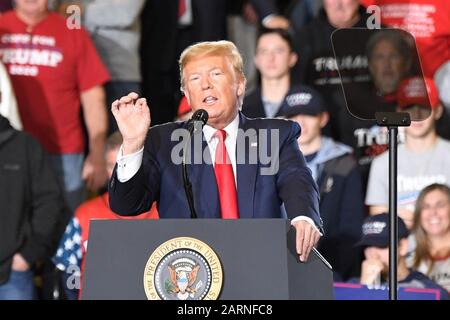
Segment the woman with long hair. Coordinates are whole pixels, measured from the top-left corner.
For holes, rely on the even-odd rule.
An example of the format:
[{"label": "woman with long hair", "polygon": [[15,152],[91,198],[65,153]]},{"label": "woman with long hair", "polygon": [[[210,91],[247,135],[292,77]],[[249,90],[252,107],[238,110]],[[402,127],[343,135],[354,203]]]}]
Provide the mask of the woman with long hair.
[{"label": "woman with long hair", "polygon": [[413,226],[412,230],[414,234],[416,242],[416,247],[413,259],[413,268],[427,275],[440,285],[450,292],[450,188],[442,184],[432,184],[423,189],[420,194],[416,203]]}]

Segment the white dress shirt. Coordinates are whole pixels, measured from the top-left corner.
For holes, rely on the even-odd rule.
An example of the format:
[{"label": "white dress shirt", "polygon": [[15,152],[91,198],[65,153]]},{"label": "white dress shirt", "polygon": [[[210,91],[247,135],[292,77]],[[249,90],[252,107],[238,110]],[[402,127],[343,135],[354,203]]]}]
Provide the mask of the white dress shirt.
[{"label": "white dress shirt", "polygon": [[[235,180],[235,184],[237,187],[237,180],[236,157],[236,146],[237,136],[239,125],[239,115],[237,115],[230,124],[227,125],[224,129],[227,134],[225,139],[225,143],[227,151],[233,170]],[[203,128],[203,133],[208,145],[213,165],[215,165],[215,156],[217,147],[219,142],[219,138],[215,135],[218,130],[206,124]]]},{"label": "white dress shirt", "polygon": [[[142,163],[143,153],[144,147],[135,153],[123,156],[122,145],[117,156],[117,177],[119,181],[123,183],[126,182],[136,174]],[[225,143],[232,166],[236,185],[237,186],[236,155],[235,157],[237,137],[239,125],[239,113],[224,129],[227,133]],[[219,140],[215,135],[217,129],[205,124],[203,127],[203,134],[207,142],[213,164],[214,166],[215,153]],[[318,229],[312,219],[306,216],[298,216],[291,220],[291,224],[300,220],[305,220],[314,226],[318,231]]]}]

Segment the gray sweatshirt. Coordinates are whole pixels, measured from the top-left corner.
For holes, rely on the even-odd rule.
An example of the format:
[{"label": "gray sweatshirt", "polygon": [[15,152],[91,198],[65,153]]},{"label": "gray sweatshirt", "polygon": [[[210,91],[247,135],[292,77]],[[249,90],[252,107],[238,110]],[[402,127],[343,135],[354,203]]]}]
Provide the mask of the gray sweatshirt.
[{"label": "gray sweatshirt", "polygon": [[[112,81],[126,81],[141,82],[139,51],[139,45],[141,33],[140,22],[140,14],[144,6],[145,0],[81,0],[84,6],[83,19],[83,25],[89,32],[104,63],[105,63],[111,75]],[[71,1],[60,0],[62,3]]]}]

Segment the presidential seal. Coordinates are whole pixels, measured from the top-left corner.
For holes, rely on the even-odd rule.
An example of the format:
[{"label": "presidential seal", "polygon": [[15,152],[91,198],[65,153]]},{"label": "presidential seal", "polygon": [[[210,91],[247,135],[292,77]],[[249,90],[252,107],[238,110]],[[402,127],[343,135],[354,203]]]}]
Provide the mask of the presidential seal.
[{"label": "presidential seal", "polygon": [[186,237],[179,237],[167,241],[159,246],[150,256],[145,267],[144,276],[144,287],[146,295],[149,300],[214,300],[218,298],[222,287],[223,279],[223,273],[221,263],[215,252],[205,243],[197,239]]}]

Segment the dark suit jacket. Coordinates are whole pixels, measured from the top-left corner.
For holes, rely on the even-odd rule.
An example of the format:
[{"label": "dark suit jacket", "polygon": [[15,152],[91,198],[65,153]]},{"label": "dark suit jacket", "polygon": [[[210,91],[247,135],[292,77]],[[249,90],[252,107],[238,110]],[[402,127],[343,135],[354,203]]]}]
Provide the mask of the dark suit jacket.
[{"label": "dark suit jacket", "polygon": [[[254,131],[245,141],[245,149],[259,148],[263,145],[270,147],[270,138],[265,143],[258,141],[256,132],[261,129],[279,129],[279,171],[272,175],[261,175],[260,169],[271,165],[264,165],[259,157],[256,164],[250,164],[247,151],[245,164],[241,164],[238,157],[237,172],[238,206],[241,218],[293,218],[300,215],[309,216],[320,228],[322,225],[319,212],[318,190],[297,144],[297,138],[300,133],[300,127],[292,121],[275,119],[249,119],[240,114],[239,129]],[[152,127],[149,131],[144,149],[143,164],[134,177],[125,183],[119,183],[115,170],[109,183],[110,205],[113,211],[128,215],[136,215],[150,209],[152,201],[157,201],[160,218],[190,218],[190,213],[183,185],[181,165],[174,164],[171,160],[171,151],[180,141],[171,141],[171,134],[175,129],[186,128],[187,122],[175,122]],[[191,164],[186,167],[193,186],[194,202],[199,218],[220,218],[220,205],[213,165],[203,164]],[[210,159],[209,150],[206,141],[202,143],[204,154]],[[285,211],[280,207],[284,204]]]}]

